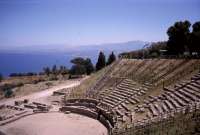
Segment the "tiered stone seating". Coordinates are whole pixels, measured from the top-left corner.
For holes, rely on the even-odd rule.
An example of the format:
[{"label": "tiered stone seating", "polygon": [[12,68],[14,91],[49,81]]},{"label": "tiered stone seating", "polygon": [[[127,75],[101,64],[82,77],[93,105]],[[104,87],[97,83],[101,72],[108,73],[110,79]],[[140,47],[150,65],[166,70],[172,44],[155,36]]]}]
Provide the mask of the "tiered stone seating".
[{"label": "tiered stone seating", "polygon": [[149,107],[149,109],[153,116],[158,116],[159,113],[158,112],[156,109],[155,104],[150,104]]},{"label": "tiered stone seating", "polygon": [[[122,76],[127,77],[129,76],[132,70],[134,70],[135,67],[136,69],[136,67],[139,63],[141,61],[136,60],[134,61],[130,61],[130,60],[126,63],[128,63],[128,66],[126,66],[126,69],[122,72],[121,73]],[[136,66],[131,66],[134,65]]]},{"label": "tiered stone seating", "polygon": [[172,93],[167,94],[170,96],[168,97],[172,97],[170,98],[175,99],[173,100],[177,102],[177,104],[179,104],[181,106],[185,106],[186,104],[186,102],[182,100],[178,97]]},{"label": "tiered stone seating", "polygon": [[167,59],[161,59],[157,60],[152,60],[152,62],[150,63],[153,63],[146,68],[145,69],[142,73],[140,73],[139,77],[140,79],[144,79],[148,81],[149,80],[150,80],[153,75],[152,76],[153,71],[154,71],[159,67],[162,65],[164,65],[166,63]]},{"label": "tiered stone seating", "polygon": [[[177,82],[184,77],[189,76],[198,70],[196,62],[200,63],[200,60],[176,59],[155,59],[131,60],[123,59],[118,61],[113,68],[109,70],[105,76],[100,79],[99,83],[96,83],[94,91],[96,90],[97,98],[99,102],[96,106],[108,114],[116,114],[117,120],[125,124],[129,122],[134,122],[148,115],[150,118],[168,114],[174,111],[182,109],[189,105],[193,102],[200,102],[200,73],[192,77],[191,81],[186,81],[176,84],[174,88],[164,88],[164,91],[160,90],[162,84],[166,84],[162,86],[170,86],[173,81],[173,83]],[[120,79],[121,77],[121,81],[114,81],[114,79]],[[150,94],[156,95],[158,96],[150,96]],[[114,84],[115,85],[111,85],[113,80]]]},{"label": "tiered stone seating", "polygon": [[160,104],[162,108],[163,112],[163,113],[168,112],[168,108],[164,102],[161,102]]},{"label": "tiered stone seating", "polygon": [[139,60],[141,61],[137,66],[134,71],[135,73],[140,72],[141,69],[142,71],[143,67],[150,61],[147,59],[143,59],[145,60]]},{"label": "tiered stone seating", "polygon": [[153,71],[157,74],[152,78],[153,82],[154,83],[160,80],[165,76],[176,70],[178,68],[182,66],[183,64],[184,66],[184,63],[188,61],[184,60],[179,60],[175,62],[171,61],[168,65],[162,66],[163,67],[156,71]]},{"label": "tiered stone seating", "polygon": [[127,100],[128,102],[134,105],[135,104],[139,103],[139,99],[136,98],[138,97],[133,96]]},{"label": "tiered stone seating", "polygon": [[[161,84],[163,80],[162,81],[163,77],[165,80],[173,80],[175,74],[177,79],[180,78],[186,74],[190,73],[192,71],[196,68],[197,68],[196,64],[193,64],[199,61],[197,60],[168,60],[164,59],[162,60],[146,60],[146,61],[143,67],[141,67],[136,73],[136,70],[134,71],[132,75],[135,81],[144,82],[150,82],[158,84]],[[153,66],[152,63],[155,63]],[[150,61],[152,62],[149,62]],[[188,68],[189,67],[191,68]]]},{"label": "tiered stone seating", "polygon": [[[118,120],[122,122],[129,121],[131,121],[132,115],[131,110],[128,105],[135,105],[139,103],[140,101],[139,97],[144,95],[149,88],[153,86],[149,83],[147,83],[139,87],[137,85],[135,82],[129,79],[124,79],[122,82],[115,87],[113,88],[111,88],[104,93],[102,94],[101,92],[101,99],[102,99],[99,105],[97,106],[102,107],[105,105],[109,106],[109,107],[113,108],[113,111],[116,112]],[[140,109],[137,111],[141,111],[143,112],[145,110]]]},{"label": "tiered stone seating", "polygon": [[158,60],[156,60],[152,62],[152,59],[147,59],[147,60],[143,62],[146,64],[142,64],[141,67],[140,66],[135,74],[135,77],[138,78],[140,78],[141,74],[147,70],[145,69],[149,69],[147,68],[152,66],[152,63],[153,65],[156,61]]},{"label": "tiered stone seating", "polygon": [[86,96],[91,95],[89,96],[94,95],[92,96],[99,94],[99,90],[100,92],[104,86],[108,84],[108,82],[112,84],[116,83],[116,82],[111,76],[112,70],[115,66],[119,64],[121,60],[118,60],[116,61],[107,67],[105,71],[96,82],[96,83],[87,89]]},{"label": "tiered stone seating", "polygon": [[134,88],[135,84],[133,81],[126,79],[124,81],[115,87],[111,93],[108,94],[110,95],[105,96],[102,101],[104,103],[109,103],[107,104],[112,105],[112,107],[116,106],[123,101],[130,98],[133,95],[137,93],[138,89]]},{"label": "tiered stone seating", "polygon": [[122,68],[120,68],[124,66],[122,65],[127,65],[128,63],[127,64],[128,60],[124,59],[123,59],[119,61],[118,65],[116,65],[116,66],[113,70],[111,74],[111,76],[114,75],[118,74],[119,73],[120,73]]},{"label": "tiered stone seating", "polygon": [[181,77],[191,73],[191,71],[198,69],[198,64],[195,64],[200,61],[198,60],[176,59],[142,59],[144,60],[138,59],[129,60],[125,59],[121,59],[111,73],[112,76],[122,77],[126,77],[140,83],[150,82],[153,84],[157,85],[161,85],[163,81],[164,81],[169,84],[173,82],[175,77],[175,82],[177,79],[181,79]]},{"label": "tiered stone seating", "polygon": [[[165,85],[168,85],[174,82],[174,81],[181,80],[182,78],[182,76],[186,76],[186,75],[191,73],[193,71],[197,69],[198,69],[198,67],[195,63],[199,62],[197,61],[199,60],[188,60],[190,61],[185,60],[185,63],[180,66],[177,66],[177,68],[173,70],[169,71],[171,72],[167,74],[164,76],[164,78],[166,81],[165,80]],[[161,84],[163,80],[161,79],[156,83]]]},{"label": "tiered stone seating", "polygon": [[[148,108],[149,112],[147,113],[148,115],[148,117],[154,117],[164,113],[165,112],[169,112],[175,110],[177,110],[181,108],[191,104],[194,102],[199,102],[200,100],[200,85],[199,83],[200,77],[198,81],[197,78],[198,80],[197,76],[195,82],[192,76],[192,78],[191,81],[188,81],[184,83],[181,85],[180,84],[175,87],[174,89],[164,88],[164,94],[162,94],[162,100],[160,101],[153,101],[153,103],[148,102],[146,102],[151,104],[148,104]],[[196,76],[198,75],[194,75]]]},{"label": "tiered stone seating", "polygon": [[194,80],[199,80],[200,78],[200,73],[198,73],[198,74],[192,77],[191,79]]}]

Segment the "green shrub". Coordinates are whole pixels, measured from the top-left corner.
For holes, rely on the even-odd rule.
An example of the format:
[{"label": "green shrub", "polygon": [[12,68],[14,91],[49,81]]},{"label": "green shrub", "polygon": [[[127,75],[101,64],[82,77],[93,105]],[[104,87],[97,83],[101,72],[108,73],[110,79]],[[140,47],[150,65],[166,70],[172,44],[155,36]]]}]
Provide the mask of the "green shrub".
[{"label": "green shrub", "polygon": [[3,79],[3,76],[0,72],[0,83]]},{"label": "green shrub", "polygon": [[9,98],[13,96],[14,95],[14,91],[13,93],[12,89],[8,89],[4,91],[4,96],[7,98]]}]

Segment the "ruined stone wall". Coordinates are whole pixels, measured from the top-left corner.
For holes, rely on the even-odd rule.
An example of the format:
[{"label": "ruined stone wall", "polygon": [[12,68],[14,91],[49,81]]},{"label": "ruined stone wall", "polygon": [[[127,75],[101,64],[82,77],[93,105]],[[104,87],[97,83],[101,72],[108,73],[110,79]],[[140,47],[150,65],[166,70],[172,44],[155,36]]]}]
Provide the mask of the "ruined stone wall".
[{"label": "ruined stone wall", "polygon": [[126,129],[117,130],[113,130],[113,131],[112,135],[154,135],[189,135],[197,133],[197,132],[200,133],[200,110],[198,109],[193,110],[195,111],[189,112],[176,114],[175,116],[167,117],[169,118],[164,118],[164,116],[159,116],[161,117],[156,119],[158,120],[150,120],[142,124],[142,122],[140,125],[136,125]]},{"label": "ruined stone wall", "polygon": [[60,108],[60,111],[70,111],[70,112],[79,114],[84,115],[90,117],[94,119],[97,119],[98,115],[97,113],[90,110],[85,109],[81,108],[76,107],[78,108],[67,106],[63,106],[65,107]]},{"label": "ruined stone wall", "polygon": [[[82,115],[87,116],[91,118],[99,120],[99,122],[101,122],[108,130],[108,134],[111,134],[112,129],[114,124],[113,123],[113,119],[111,118],[112,117],[102,111],[101,110],[101,114],[98,114],[98,112],[96,109],[97,112],[91,111],[90,109],[84,108],[80,108],[80,105],[83,105],[83,103],[75,103],[73,104],[71,103],[67,103],[67,105],[69,104],[70,106],[65,106],[61,108],[60,107],[60,111],[64,112],[67,111],[74,113],[76,113]],[[75,107],[74,105],[75,104],[76,104]],[[87,106],[88,105],[84,106],[87,107]],[[72,107],[71,105],[71,104],[72,104]]]},{"label": "ruined stone wall", "polygon": [[92,103],[88,103],[84,102],[80,103],[79,102],[77,103],[65,103],[65,106],[84,106],[90,108],[96,108],[96,105]]},{"label": "ruined stone wall", "polygon": [[68,99],[64,102],[69,103],[80,102],[84,102],[96,104],[97,105],[99,101],[95,99],[89,98],[71,98],[73,99]]}]

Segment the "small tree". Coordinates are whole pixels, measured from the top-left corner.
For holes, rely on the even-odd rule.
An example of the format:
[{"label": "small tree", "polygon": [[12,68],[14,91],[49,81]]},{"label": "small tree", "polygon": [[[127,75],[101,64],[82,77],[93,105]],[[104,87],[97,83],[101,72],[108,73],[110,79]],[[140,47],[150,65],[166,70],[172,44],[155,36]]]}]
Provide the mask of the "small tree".
[{"label": "small tree", "polygon": [[189,21],[185,20],[187,21],[182,21],[176,22],[173,26],[169,27],[167,31],[167,35],[169,36],[169,40],[167,42],[167,46],[168,54],[178,55],[179,54],[183,54],[184,50],[185,52],[187,47],[188,47],[189,40],[188,36],[189,38],[190,31],[189,29],[191,25]]},{"label": "small tree", "polygon": [[96,64],[96,69],[97,71],[105,67],[106,63],[105,56],[103,52],[100,52],[99,55],[98,60]]},{"label": "small tree", "polygon": [[73,65],[70,70],[70,74],[73,75],[81,75],[86,73],[86,69],[84,65],[82,65],[76,64],[78,65]]},{"label": "small tree", "polygon": [[85,61],[86,72],[88,76],[89,75],[94,71],[94,67],[90,59],[88,57]]},{"label": "small tree", "polygon": [[84,58],[80,57],[77,57],[73,59],[69,62],[73,63],[73,64],[70,70],[70,74],[73,75],[81,75],[86,73],[86,65],[85,67],[86,63],[86,62]]},{"label": "small tree", "polygon": [[46,75],[47,75],[48,77],[51,72],[49,67],[44,67],[43,70]]},{"label": "small tree", "polygon": [[60,66],[59,73],[59,74],[64,75],[68,73],[70,71],[64,66]]},{"label": "small tree", "polygon": [[11,98],[9,97],[13,96],[13,92],[12,89],[8,89],[4,91],[4,96],[7,98]]},{"label": "small tree", "polygon": [[80,57],[75,57],[77,58],[72,59],[70,62],[76,65],[84,65],[85,63],[85,62],[84,58]]},{"label": "small tree", "polygon": [[190,36],[190,46],[189,47],[190,53],[194,52],[198,52],[200,55],[200,21],[195,23],[192,25],[192,29],[193,28],[191,35]]},{"label": "small tree", "polygon": [[57,73],[57,66],[55,64],[52,68],[52,72],[55,76]]},{"label": "small tree", "polygon": [[107,65],[109,65],[116,60],[116,57],[113,51],[109,56],[108,60],[106,64]]}]

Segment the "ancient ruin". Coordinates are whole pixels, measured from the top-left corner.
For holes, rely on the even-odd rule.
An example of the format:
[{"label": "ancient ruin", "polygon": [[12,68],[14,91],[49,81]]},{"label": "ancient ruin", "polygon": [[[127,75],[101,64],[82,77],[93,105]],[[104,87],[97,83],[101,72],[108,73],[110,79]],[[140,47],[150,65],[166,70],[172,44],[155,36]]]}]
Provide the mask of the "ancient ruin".
[{"label": "ancient ruin", "polygon": [[199,73],[200,65],[200,60],[196,59],[188,60],[190,59],[138,59],[120,59],[115,62],[106,68],[104,73],[99,78],[96,82],[81,95],[76,93],[77,87],[64,89],[61,89],[53,93],[50,104],[45,104],[40,102],[30,101],[27,99],[20,101],[16,101],[11,105],[7,105],[5,104],[0,106],[0,126],[10,123],[26,116],[38,113],[59,112],[63,113],[66,115],[73,114],[73,113],[86,116],[97,120],[107,128],[109,135],[125,135],[129,134],[134,135],[153,134],[151,135],[160,134],[167,134],[174,135],[185,134],[183,135],[194,134],[200,132],[200,71]]}]

